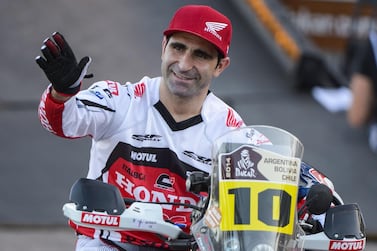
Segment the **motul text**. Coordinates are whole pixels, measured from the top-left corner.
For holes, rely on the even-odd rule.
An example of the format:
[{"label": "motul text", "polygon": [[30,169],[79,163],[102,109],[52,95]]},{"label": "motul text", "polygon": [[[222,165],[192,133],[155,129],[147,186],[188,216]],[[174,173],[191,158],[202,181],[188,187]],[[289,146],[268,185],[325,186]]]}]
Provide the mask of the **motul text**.
[{"label": "motul text", "polygon": [[82,213],[81,222],[83,223],[100,225],[105,226],[119,226],[119,222],[120,217],[118,216],[112,216],[99,214],[89,213]]},{"label": "motul text", "polygon": [[363,250],[365,246],[365,241],[363,240],[358,240],[356,241],[331,241],[329,250],[334,251],[336,251],[341,250],[341,251],[345,250],[356,251]]}]

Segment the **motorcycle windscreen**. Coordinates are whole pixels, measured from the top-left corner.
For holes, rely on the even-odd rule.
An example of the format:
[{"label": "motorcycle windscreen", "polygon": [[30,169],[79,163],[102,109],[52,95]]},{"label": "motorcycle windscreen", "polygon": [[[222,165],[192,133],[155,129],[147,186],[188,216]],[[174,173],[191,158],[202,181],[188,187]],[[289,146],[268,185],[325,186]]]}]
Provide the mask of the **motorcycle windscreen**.
[{"label": "motorcycle windscreen", "polygon": [[[282,150],[288,147],[302,147],[299,141],[291,144],[293,137],[288,140],[289,144],[285,145],[279,144],[265,144],[261,146],[248,143],[243,145],[240,141],[243,135],[257,135],[253,128],[245,128],[236,131],[238,143],[233,141],[226,135],[224,144],[218,144],[218,148],[214,159],[209,207],[203,219],[192,227],[194,235],[201,250],[248,251],[299,250],[298,244],[295,240],[299,231],[296,218],[296,207],[301,157],[294,154],[281,154],[283,153],[303,153],[302,149],[297,150],[293,149],[288,151]],[[283,134],[282,137],[292,137],[288,134],[279,130]],[[280,135],[272,128],[275,136]]]}]

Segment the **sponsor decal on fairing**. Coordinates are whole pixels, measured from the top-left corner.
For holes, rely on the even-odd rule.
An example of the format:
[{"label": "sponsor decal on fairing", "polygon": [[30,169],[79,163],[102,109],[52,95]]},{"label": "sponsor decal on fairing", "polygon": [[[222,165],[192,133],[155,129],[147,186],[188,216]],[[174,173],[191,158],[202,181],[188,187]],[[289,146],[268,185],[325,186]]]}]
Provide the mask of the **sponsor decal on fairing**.
[{"label": "sponsor decal on fairing", "polygon": [[329,250],[332,251],[342,251],[346,250],[355,251],[363,250],[365,246],[365,240],[363,239],[361,240],[348,241],[336,240],[331,240],[329,246]]},{"label": "sponsor decal on fairing", "polygon": [[90,213],[83,212],[81,217],[81,221],[82,223],[98,225],[105,226],[118,227],[120,222],[120,217],[118,216],[106,215],[102,214]]}]

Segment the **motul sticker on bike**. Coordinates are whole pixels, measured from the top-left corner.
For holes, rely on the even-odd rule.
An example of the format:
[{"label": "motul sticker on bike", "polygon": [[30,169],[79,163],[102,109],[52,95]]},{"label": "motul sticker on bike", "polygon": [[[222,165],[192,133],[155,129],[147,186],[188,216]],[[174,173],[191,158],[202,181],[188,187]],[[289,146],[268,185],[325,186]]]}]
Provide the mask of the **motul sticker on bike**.
[{"label": "motul sticker on bike", "polygon": [[365,247],[365,241],[363,238],[362,240],[348,241],[338,241],[332,240],[330,241],[329,250],[332,251],[342,251],[346,250],[355,251],[363,250]]},{"label": "motul sticker on bike", "polygon": [[100,214],[90,213],[82,213],[81,220],[82,223],[88,224],[92,224],[106,226],[115,226],[115,227],[119,226],[120,221],[120,217],[118,216],[112,216]]}]

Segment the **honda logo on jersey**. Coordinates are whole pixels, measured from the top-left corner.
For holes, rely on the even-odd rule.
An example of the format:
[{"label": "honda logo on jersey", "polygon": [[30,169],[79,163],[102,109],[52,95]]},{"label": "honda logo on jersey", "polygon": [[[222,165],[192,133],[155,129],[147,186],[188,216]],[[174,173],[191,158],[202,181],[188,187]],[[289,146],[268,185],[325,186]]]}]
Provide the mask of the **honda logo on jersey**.
[{"label": "honda logo on jersey", "polygon": [[[138,201],[151,202],[164,202],[196,205],[196,201],[192,197],[186,196],[178,196],[173,193],[166,193],[162,191],[158,191],[153,189],[149,189],[146,185],[137,185],[129,179],[120,173],[116,171],[115,174],[115,181],[116,185],[120,188],[121,192],[123,192],[123,196],[127,197],[131,196],[133,198]],[[163,205],[162,207],[166,210],[173,210],[173,206],[176,212],[191,212],[192,208],[188,208],[182,205],[177,206],[169,205]],[[162,175],[158,177],[158,181],[160,178],[163,185],[170,187],[172,180],[172,178],[168,176]]]},{"label": "honda logo on jersey", "polygon": [[234,112],[231,108],[228,108],[228,112],[226,122],[226,126],[229,127],[234,127],[238,128],[242,126],[243,125],[243,121],[241,120],[237,120],[237,119]]},{"label": "honda logo on jersey", "polygon": [[142,97],[145,91],[146,86],[145,85],[144,83],[140,83],[136,85],[134,91],[134,96],[137,97]]}]

